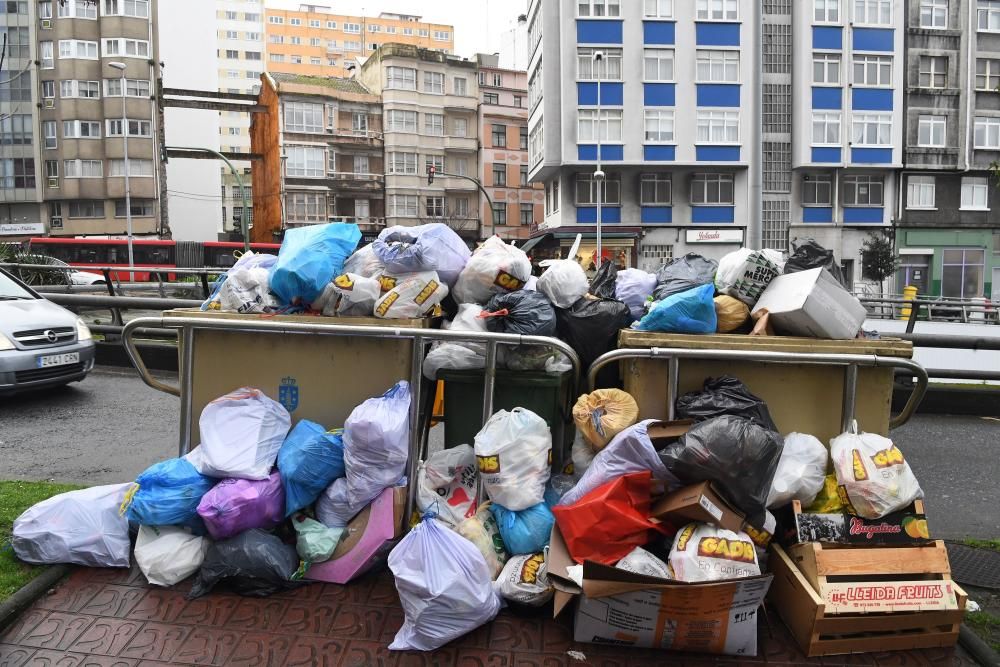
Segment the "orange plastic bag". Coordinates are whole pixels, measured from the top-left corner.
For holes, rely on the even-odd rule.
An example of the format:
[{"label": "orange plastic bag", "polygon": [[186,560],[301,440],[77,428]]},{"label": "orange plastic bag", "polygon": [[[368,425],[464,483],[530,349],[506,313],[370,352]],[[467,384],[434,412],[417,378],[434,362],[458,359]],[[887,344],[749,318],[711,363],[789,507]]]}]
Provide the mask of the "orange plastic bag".
[{"label": "orange plastic bag", "polygon": [[630,553],[634,548],[649,543],[649,530],[664,530],[649,519],[652,474],[648,470],[619,477],[595,489],[572,505],[552,507],[552,512],[572,558],[579,564],[587,560],[608,565],[613,565]]}]

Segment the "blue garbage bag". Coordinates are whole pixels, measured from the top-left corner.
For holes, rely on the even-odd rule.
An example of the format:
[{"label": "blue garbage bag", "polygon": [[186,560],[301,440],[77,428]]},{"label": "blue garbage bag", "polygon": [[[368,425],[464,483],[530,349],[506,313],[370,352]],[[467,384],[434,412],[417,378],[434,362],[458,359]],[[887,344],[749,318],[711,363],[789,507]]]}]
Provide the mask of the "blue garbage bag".
[{"label": "blue garbage bag", "polygon": [[332,482],[345,475],[343,433],[342,429],[328,431],[318,423],[303,419],[292,430],[285,439],[278,454],[277,462],[285,492],[286,517],[312,504]]},{"label": "blue garbage bag", "polygon": [[501,536],[506,549],[510,555],[532,554],[541,552],[549,543],[552,527],[554,523],[554,516],[546,503],[543,502],[521,511],[511,511],[495,503],[490,504],[490,509],[498,525]]},{"label": "blue garbage bag", "polygon": [[333,278],[341,273],[345,261],[354,251],[361,238],[361,233],[357,225],[344,223],[331,223],[286,230],[277,260],[270,274],[270,289],[285,303],[296,305],[308,305],[317,299]]},{"label": "blue garbage bag", "polygon": [[126,497],[128,519],[139,524],[151,526],[186,525],[204,532],[204,525],[197,513],[197,508],[202,498],[218,481],[200,474],[188,460],[183,458],[174,458],[154,464],[139,475]]},{"label": "blue garbage bag", "polygon": [[682,292],[668,296],[657,304],[636,326],[637,330],[689,334],[708,334],[715,333],[717,328],[717,318],[714,301],[715,285],[710,283]]},{"label": "blue garbage bag", "polygon": [[383,263],[390,274],[436,271],[441,279],[450,289],[454,287],[459,275],[471,256],[471,251],[466,243],[447,225],[440,222],[412,227],[393,226],[382,231],[372,247],[379,260]]}]

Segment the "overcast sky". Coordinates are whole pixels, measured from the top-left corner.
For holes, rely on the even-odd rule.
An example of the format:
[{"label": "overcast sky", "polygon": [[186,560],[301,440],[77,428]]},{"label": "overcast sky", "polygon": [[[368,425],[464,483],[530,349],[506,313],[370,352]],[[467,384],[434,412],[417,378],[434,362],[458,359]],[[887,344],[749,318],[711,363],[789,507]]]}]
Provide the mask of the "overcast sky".
[{"label": "overcast sky", "polygon": [[[420,15],[427,21],[455,25],[456,41],[455,50],[458,55],[469,57],[478,52],[492,53],[500,49],[501,35],[515,26],[517,16],[527,12],[528,0],[308,0],[307,4],[329,6],[336,14],[376,16],[381,12],[389,12]],[[265,0],[268,7],[295,9],[301,4],[300,0]]]}]

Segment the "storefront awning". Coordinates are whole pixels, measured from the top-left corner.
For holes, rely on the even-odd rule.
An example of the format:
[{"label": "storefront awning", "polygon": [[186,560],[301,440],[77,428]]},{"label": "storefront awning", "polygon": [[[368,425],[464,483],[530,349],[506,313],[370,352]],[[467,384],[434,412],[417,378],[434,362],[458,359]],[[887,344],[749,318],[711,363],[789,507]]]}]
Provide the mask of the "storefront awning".
[{"label": "storefront awning", "polygon": [[552,236],[551,234],[542,234],[544,235],[537,236],[527,240],[524,244],[520,246],[520,250],[526,253],[530,251],[536,246],[544,241],[548,238]]}]

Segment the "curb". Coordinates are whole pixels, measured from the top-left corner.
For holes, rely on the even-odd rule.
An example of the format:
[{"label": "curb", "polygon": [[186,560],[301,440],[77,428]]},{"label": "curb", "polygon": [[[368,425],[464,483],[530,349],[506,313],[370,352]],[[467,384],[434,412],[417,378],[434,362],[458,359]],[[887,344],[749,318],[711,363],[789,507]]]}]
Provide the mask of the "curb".
[{"label": "curb", "polygon": [[44,594],[70,572],[70,567],[66,565],[56,565],[48,568],[13,594],[10,598],[0,603],[0,631],[4,630],[7,626],[13,623],[21,612]]},{"label": "curb", "polygon": [[[960,625],[959,639],[959,643],[965,650],[969,652],[978,663],[984,667],[996,667],[1000,666],[1000,655],[995,651],[965,624]],[[0,618],[0,627],[2,627],[2,618]]]}]

